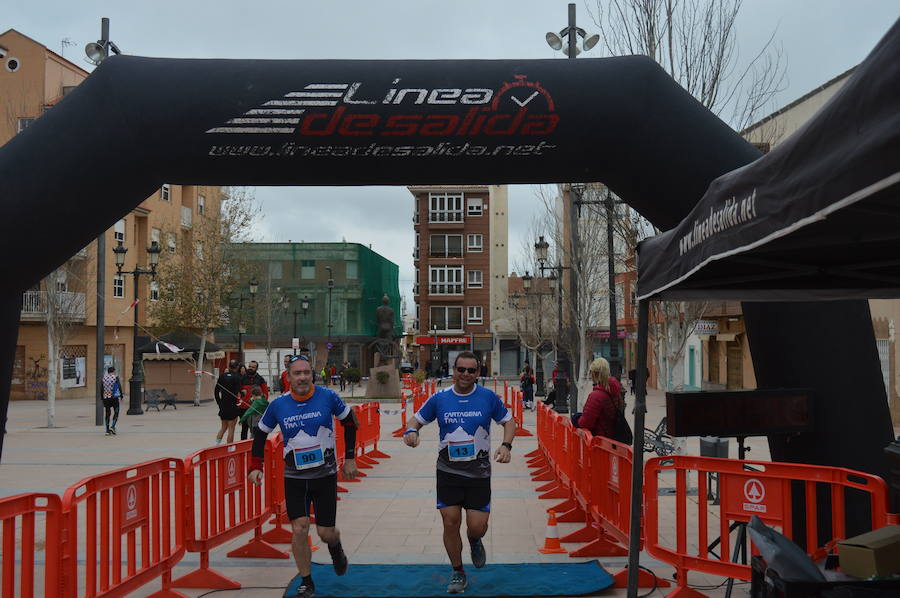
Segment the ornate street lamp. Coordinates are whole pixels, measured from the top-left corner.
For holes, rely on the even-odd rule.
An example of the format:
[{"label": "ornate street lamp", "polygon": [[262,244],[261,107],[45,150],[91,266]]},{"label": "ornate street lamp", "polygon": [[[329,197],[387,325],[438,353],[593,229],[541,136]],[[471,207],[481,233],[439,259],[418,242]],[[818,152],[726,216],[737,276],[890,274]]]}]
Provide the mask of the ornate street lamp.
[{"label": "ornate street lamp", "polygon": [[137,343],[138,332],[139,300],[139,277],[144,274],[149,274],[151,278],[155,278],[161,251],[159,244],[155,241],[147,249],[149,269],[136,265],[134,271],[123,271],[126,255],[128,250],[120,240],[113,250],[118,276],[132,275],[134,279],[134,301],[132,305],[134,310],[133,323],[133,353],[132,376],[129,382],[129,407],[126,413],[130,415],[138,415],[143,413],[142,406],[143,384],[144,380],[142,362]]}]

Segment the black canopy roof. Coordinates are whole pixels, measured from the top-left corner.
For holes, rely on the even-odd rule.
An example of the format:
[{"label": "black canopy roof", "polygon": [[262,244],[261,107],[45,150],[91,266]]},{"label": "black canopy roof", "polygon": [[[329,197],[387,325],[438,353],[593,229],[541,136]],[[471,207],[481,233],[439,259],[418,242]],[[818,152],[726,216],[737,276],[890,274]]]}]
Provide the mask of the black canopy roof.
[{"label": "black canopy roof", "polygon": [[764,157],[715,179],[693,211],[675,228],[638,244],[639,298],[689,299],[732,299],[777,301],[900,296],[900,47],[900,27],[897,22],[836,95],[798,131]]}]

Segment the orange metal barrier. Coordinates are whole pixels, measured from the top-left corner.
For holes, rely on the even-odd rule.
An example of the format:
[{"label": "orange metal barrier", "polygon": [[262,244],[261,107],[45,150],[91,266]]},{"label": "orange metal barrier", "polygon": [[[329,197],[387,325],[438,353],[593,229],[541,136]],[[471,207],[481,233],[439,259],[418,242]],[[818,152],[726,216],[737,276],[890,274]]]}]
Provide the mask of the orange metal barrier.
[{"label": "orange metal barrier", "polygon": [[407,396],[406,392],[401,393],[401,408],[400,406],[401,423],[400,427],[392,431],[392,437],[402,437],[404,433],[407,428]]},{"label": "orange metal barrier", "polygon": [[[537,432],[540,450],[529,462],[529,466],[541,468],[534,480],[550,480],[548,484],[538,487],[540,498],[566,499],[562,503],[547,509],[562,513],[557,521],[584,522],[585,526],[559,539],[563,543],[586,542],[584,546],[570,552],[571,557],[626,556],[629,539],[629,520],[631,496],[631,474],[632,448],[604,437],[593,437],[588,430],[574,428],[569,417],[555,413],[547,405],[537,404]],[[639,575],[639,587],[649,587],[655,584],[659,587],[670,586],[665,580],[656,580],[642,570]],[[615,587],[627,587],[627,568],[614,575]]]},{"label": "orange metal barrier", "polygon": [[[60,498],[56,494],[28,493],[0,499],[0,520],[2,526],[0,547],[3,551],[0,555],[0,592],[4,598],[9,597],[32,598],[36,595],[61,596],[65,593],[61,575],[61,534],[62,507]],[[36,553],[38,545],[43,545],[44,558],[43,577],[38,573]],[[38,517],[43,516],[43,525],[39,526]],[[17,543],[21,544],[17,552]]]},{"label": "orange metal barrier", "polygon": [[[784,535],[791,537],[793,529],[792,512],[793,482],[803,482],[802,492],[807,512],[814,522],[817,511],[817,488],[827,487],[831,500],[831,528],[835,539],[846,538],[845,490],[850,489],[868,494],[872,516],[872,530],[888,524],[886,483],[879,477],[842,468],[795,464],[680,456],[650,458],[645,467],[645,542],[647,551],[652,557],[675,566],[679,587],[668,595],[703,596],[698,592],[687,587],[689,570],[750,581],[750,565],[731,562],[731,539],[735,534],[733,522],[746,522],[755,514],[770,526],[778,527]],[[673,505],[676,524],[675,546],[664,546],[660,537],[659,512],[662,507],[671,513]],[[674,505],[669,501],[661,502],[658,496],[658,477],[674,474],[676,486]],[[720,493],[720,505],[707,505],[707,473],[718,473]],[[817,525],[806,525],[806,546],[811,555],[826,542],[818,536]],[[698,502],[688,501],[688,477],[697,480]],[[710,544],[718,539],[720,550],[719,556],[711,554]],[[689,530],[696,547],[688,547]],[[748,465],[758,471],[747,470]]]},{"label": "orange metal barrier", "polygon": [[[151,597],[184,598],[183,594],[172,590],[171,570],[185,553],[183,536],[185,505],[183,461],[165,458],[150,461],[87,478],[67,489],[62,499],[63,529],[66,533],[62,548],[62,571],[65,597],[72,598],[79,596],[123,596],[160,577],[163,588]],[[79,558],[85,558],[85,567],[80,573],[77,566]]]},{"label": "orange metal barrier", "polygon": [[265,499],[272,516],[269,523],[274,524],[274,528],[264,533],[260,537],[267,542],[274,544],[290,544],[292,540],[292,533],[286,509],[286,501],[284,489],[284,462],[281,435],[280,432],[268,437],[265,449],[264,476]]},{"label": "orange metal barrier", "polygon": [[[209,568],[209,551],[250,530],[255,532],[249,543],[228,553],[228,557],[261,558],[289,558],[288,554],[274,547],[262,538],[262,524],[272,511],[263,488],[252,483],[247,478],[252,439],[240,442],[201,450],[183,459],[185,493],[184,540],[187,551],[200,553],[200,565],[198,569],[173,581],[174,587],[225,589],[241,588],[240,584]],[[265,485],[274,483],[272,479],[263,475]]]},{"label": "orange metal barrier", "polygon": [[504,404],[512,413],[513,418],[516,423],[516,436],[532,436],[533,434],[528,430],[524,428],[524,407],[522,401],[522,392],[509,386],[508,382],[504,381],[503,386],[503,395],[502,399]]}]

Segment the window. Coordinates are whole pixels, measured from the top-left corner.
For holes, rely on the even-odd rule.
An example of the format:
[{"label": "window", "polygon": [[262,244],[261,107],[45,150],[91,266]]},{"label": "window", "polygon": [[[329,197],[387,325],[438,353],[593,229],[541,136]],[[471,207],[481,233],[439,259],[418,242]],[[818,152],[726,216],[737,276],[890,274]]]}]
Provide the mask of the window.
[{"label": "window", "polygon": [[282,262],[273,262],[268,263],[269,277],[273,280],[281,280],[283,277],[283,266]]},{"label": "window", "polygon": [[124,275],[115,274],[113,278],[113,298],[124,298]]},{"label": "window", "polygon": [[168,184],[163,184],[161,188],[160,194],[160,198],[164,201],[171,201],[171,186]]},{"label": "window", "polygon": [[149,287],[149,300],[155,302],[159,300],[159,283],[156,281],[151,281]]},{"label": "window", "polygon": [[413,253],[413,258],[415,259],[419,259],[419,253],[420,235],[417,231],[415,234],[415,243]]},{"label": "window", "polygon": [[205,197],[202,195],[198,195],[198,213],[202,215],[205,214]]},{"label": "window", "polygon": [[467,216],[483,216],[483,202],[482,198],[467,198]]},{"label": "window", "polygon": [[315,260],[301,260],[301,279],[315,279]]},{"label": "window", "polygon": [[483,288],[483,275],[482,271],[476,270],[469,270],[467,274],[468,280],[467,288]]},{"label": "window", "polygon": [[463,222],[463,193],[429,193],[429,200],[430,204],[429,215],[429,222]]},{"label": "window", "polygon": [[415,319],[413,328],[416,330],[420,329],[419,328],[419,319],[420,307],[418,303],[416,303],[415,306]]},{"label": "window", "polygon": [[483,306],[467,306],[467,324],[483,324]]},{"label": "window", "polygon": [[27,117],[17,118],[17,133],[20,133],[31,124],[32,124],[35,118]]},{"label": "window", "polygon": [[167,244],[169,253],[176,253],[176,235],[170,232],[167,236]]},{"label": "window", "polygon": [[462,306],[431,306],[430,311],[430,322],[432,326],[436,326],[438,331],[447,332],[463,332],[462,317]]},{"label": "window", "polygon": [[125,242],[126,223],[124,219],[121,219],[115,223],[114,228],[114,240],[117,241]]},{"label": "window", "polygon": [[55,275],[56,291],[60,292],[64,292],[68,291],[67,276],[67,271],[61,269],[56,271]]},{"label": "window", "polygon": [[346,261],[346,280],[356,280],[358,277],[358,261]]},{"label": "window", "polygon": [[433,266],[429,268],[430,287],[429,288],[429,294],[436,295],[461,295],[463,292],[463,266]]},{"label": "window", "polygon": [[430,235],[430,257],[462,257],[463,253],[462,248],[462,235]]},{"label": "window", "polygon": [[[415,277],[413,287],[413,294],[418,296],[419,292],[419,282],[420,270],[419,268],[415,268]],[[418,310],[418,306],[417,304],[417,308]]]},{"label": "window", "polygon": [[204,256],[203,255],[203,245],[201,241],[197,241],[195,244],[195,258],[202,261]]},{"label": "window", "polygon": [[481,252],[483,249],[483,234],[467,234],[467,250],[471,252]]},{"label": "window", "polygon": [[161,233],[160,229],[156,228],[151,228],[151,244],[156,243],[157,245],[161,245],[160,241]]}]

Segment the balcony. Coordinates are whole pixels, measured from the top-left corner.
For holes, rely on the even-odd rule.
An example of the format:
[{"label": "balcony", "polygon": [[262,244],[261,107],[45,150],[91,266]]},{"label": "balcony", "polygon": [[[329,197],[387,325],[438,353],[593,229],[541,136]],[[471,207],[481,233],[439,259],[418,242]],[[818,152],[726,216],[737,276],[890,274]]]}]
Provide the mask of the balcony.
[{"label": "balcony", "polygon": [[[56,292],[57,310],[61,317],[67,320],[84,321],[86,312],[85,294],[76,292]],[[46,321],[47,317],[48,298],[46,291],[26,291],[22,297],[22,308],[20,316],[20,321]]]},{"label": "balcony", "polygon": [[185,228],[191,228],[192,224],[192,209],[187,206],[181,206],[181,226]]},{"label": "balcony", "polygon": [[455,297],[462,298],[464,294],[463,291],[463,284],[459,282],[457,283],[431,283],[429,286],[429,295],[445,297],[451,299]]}]

